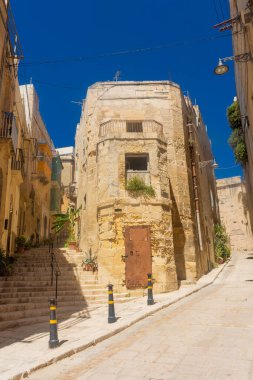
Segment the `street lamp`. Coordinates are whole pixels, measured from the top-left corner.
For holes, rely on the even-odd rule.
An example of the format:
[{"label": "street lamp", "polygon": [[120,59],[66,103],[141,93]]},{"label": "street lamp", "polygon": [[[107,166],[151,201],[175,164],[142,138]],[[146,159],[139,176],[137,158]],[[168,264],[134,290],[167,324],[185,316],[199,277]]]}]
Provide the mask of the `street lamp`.
[{"label": "street lamp", "polygon": [[239,55],[222,58],[219,58],[219,60],[218,64],[214,70],[214,73],[217,75],[222,75],[228,72],[229,70],[229,69],[228,65],[226,65],[223,63],[229,61],[242,62],[246,62],[252,59],[251,54],[249,53],[245,53]]},{"label": "street lamp", "polygon": [[224,65],[222,61],[223,60],[219,58],[219,62],[215,69],[214,70],[215,74],[218,75],[222,75],[228,72],[229,70],[229,69],[228,65]]},{"label": "street lamp", "polygon": [[213,160],[204,161],[200,161],[199,164],[199,168],[203,168],[207,166],[209,164],[211,164],[211,168],[215,169],[219,166],[218,165],[215,160],[216,159],[211,159]]}]

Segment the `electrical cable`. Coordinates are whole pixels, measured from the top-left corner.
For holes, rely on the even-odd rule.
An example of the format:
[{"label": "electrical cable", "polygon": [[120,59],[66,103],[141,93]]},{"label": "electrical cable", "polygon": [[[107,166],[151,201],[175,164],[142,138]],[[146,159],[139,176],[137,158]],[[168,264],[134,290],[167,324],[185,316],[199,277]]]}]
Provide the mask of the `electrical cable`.
[{"label": "electrical cable", "polygon": [[218,0],[219,8],[221,12],[222,19],[225,20],[226,16],[225,18],[225,15],[223,11],[223,7],[222,2],[221,0]]},{"label": "electrical cable", "polygon": [[28,66],[39,65],[54,64],[75,63],[79,63],[88,60],[104,58],[124,55],[140,53],[144,53],[149,51],[165,49],[171,48],[179,46],[210,41],[227,37],[231,37],[231,33],[227,34],[217,35],[212,35],[198,38],[194,38],[191,40],[180,41],[168,44],[150,47],[126,50],[100,54],[91,56],[71,57],[59,59],[51,60],[47,59],[43,60],[26,62],[22,60],[19,64],[19,66]]},{"label": "electrical cable", "polygon": [[230,16],[230,9],[229,2],[228,1],[230,0],[224,0],[225,4],[225,7],[227,11],[229,18]]},{"label": "electrical cable", "polygon": [[240,167],[239,163],[238,165],[236,165],[228,167],[219,168],[215,168],[215,170],[225,170],[234,168],[238,167],[236,168]]},{"label": "electrical cable", "polygon": [[[83,88],[79,87],[75,87],[59,84],[46,82],[38,80],[34,80],[33,78],[32,82],[36,84],[36,83],[38,84],[42,84],[44,85],[56,87],[64,89],[83,90]],[[29,80],[28,76],[25,76],[21,74],[18,76],[26,80]]]},{"label": "electrical cable", "polygon": [[220,22],[221,20],[219,16],[219,14],[218,9],[216,4],[216,0],[212,0],[215,12],[217,17],[217,21]]}]

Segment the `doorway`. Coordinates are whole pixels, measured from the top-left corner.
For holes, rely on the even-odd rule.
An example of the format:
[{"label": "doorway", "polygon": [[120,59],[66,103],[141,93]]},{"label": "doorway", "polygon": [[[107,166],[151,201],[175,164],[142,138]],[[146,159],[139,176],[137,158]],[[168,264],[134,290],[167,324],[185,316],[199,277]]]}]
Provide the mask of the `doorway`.
[{"label": "doorway", "polygon": [[126,279],[126,287],[129,289],[143,288],[147,286],[147,274],[152,272],[152,258],[151,253],[150,230],[150,226],[130,226],[125,228],[125,245],[126,267],[125,275]]}]

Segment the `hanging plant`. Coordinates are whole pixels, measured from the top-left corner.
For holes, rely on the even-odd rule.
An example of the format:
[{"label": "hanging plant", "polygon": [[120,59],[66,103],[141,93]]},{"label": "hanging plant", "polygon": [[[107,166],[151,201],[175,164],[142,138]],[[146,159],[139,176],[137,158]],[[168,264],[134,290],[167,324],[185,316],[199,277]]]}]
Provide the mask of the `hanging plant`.
[{"label": "hanging plant", "polygon": [[233,129],[242,127],[241,123],[241,119],[240,108],[238,101],[237,100],[233,102],[232,105],[227,108],[227,117],[231,128]]},{"label": "hanging plant", "polygon": [[235,101],[227,110],[227,116],[230,126],[233,130],[230,136],[228,141],[233,150],[235,159],[236,159],[236,162],[242,164],[240,165],[245,165],[248,160],[247,148],[245,142],[244,133],[241,121],[241,117],[239,105],[238,101]]}]

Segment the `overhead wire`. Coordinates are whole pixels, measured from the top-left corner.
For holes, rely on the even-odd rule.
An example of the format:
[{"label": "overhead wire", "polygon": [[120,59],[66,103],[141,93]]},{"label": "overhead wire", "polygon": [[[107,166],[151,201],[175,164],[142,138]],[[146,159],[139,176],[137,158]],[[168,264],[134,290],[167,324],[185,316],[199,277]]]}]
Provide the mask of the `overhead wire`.
[{"label": "overhead wire", "polygon": [[165,49],[171,48],[179,46],[191,44],[198,43],[220,39],[228,37],[231,37],[231,33],[227,34],[216,35],[212,35],[203,37],[194,38],[190,40],[180,41],[168,44],[160,45],[151,47],[132,49],[94,55],[77,57],[71,57],[52,60],[48,59],[27,62],[24,60],[18,65],[22,66],[32,66],[37,65],[56,64],[73,63],[77,63],[92,59],[97,59],[118,56],[132,54],[144,53],[150,51]]},{"label": "overhead wire", "polygon": [[240,167],[239,163],[238,165],[234,165],[229,167],[224,167],[218,168],[220,167],[214,169],[217,170],[225,170],[229,169],[236,168]]},{"label": "overhead wire", "polygon": [[216,2],[216,0],[212,0],[212,1],[216,15],[218,23],[219,22],[221,21],[218,10]]},{"label": "overhead wire", "polygon": [[223,5],[221,0],[218,0],[218,3],[222,18],[222,20],[225,20],[225,13],[223,11]]},{"label": "overhead wire", "polygon": [[[68,86],[68,85],[63,84],[59,84],[47,82],[32,79],[32,82],[36,84],[40,84],[55,87],[65,89],[79,90],[83,90],[83,88],[79,87]],[[29,81],[29,77],[21,74],[18,76]]]}]

